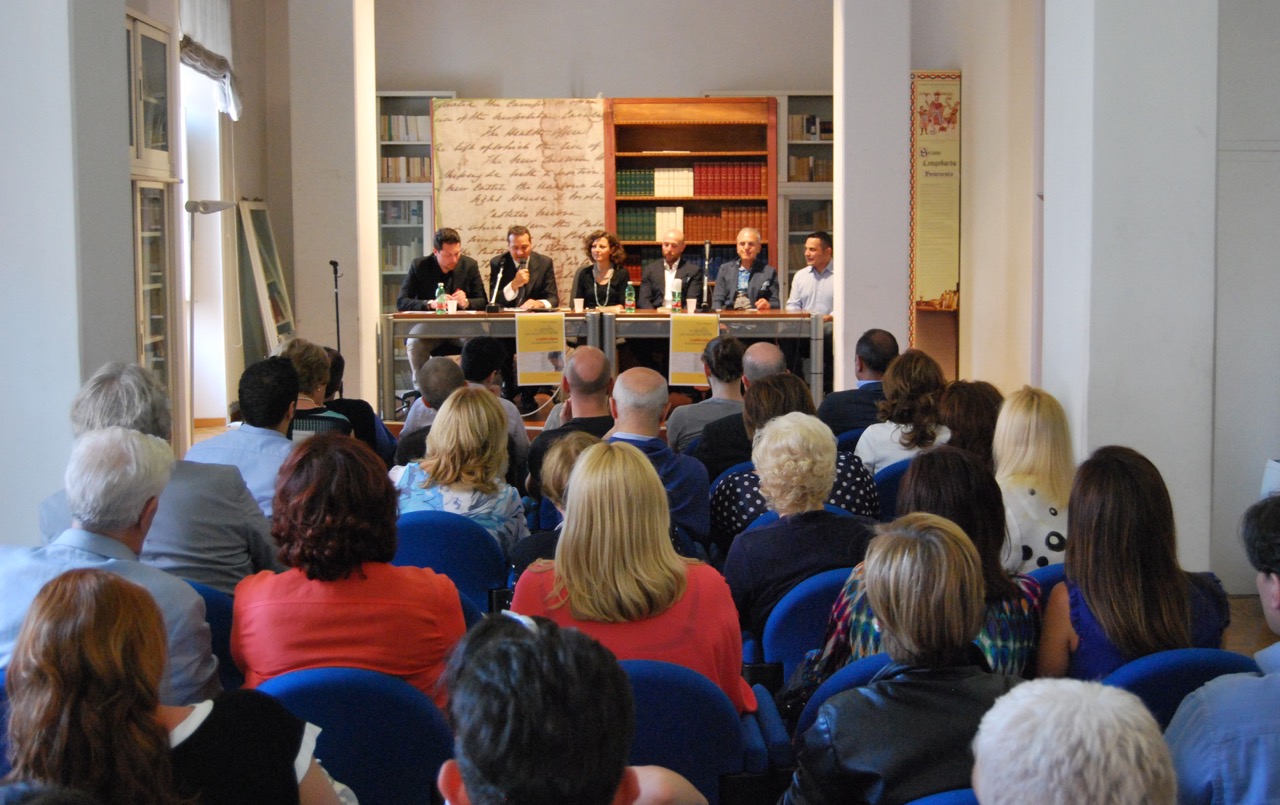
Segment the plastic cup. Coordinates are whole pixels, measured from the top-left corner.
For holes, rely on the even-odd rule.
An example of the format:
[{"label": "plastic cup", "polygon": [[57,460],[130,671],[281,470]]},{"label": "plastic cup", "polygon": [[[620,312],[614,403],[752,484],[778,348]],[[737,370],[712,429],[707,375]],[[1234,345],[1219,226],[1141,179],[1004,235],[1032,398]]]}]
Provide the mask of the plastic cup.
[{"label": "plastic cup", "polygon": [[449,299],[446,303],[446,307],[447,313],[452,314],[456,313],[458,308],[458,301],[455,299]]},{"label": "plastic cup", "polygon": [[697,312],[698,302],[696,299],[688,299],[686,303],[687,305],[687,313],[693,314]]},{"label": "plastic cup", "polygon": [[585,298],[575,298],[573,301],[573,309],[575,313],[583,313],[585,308]]}]

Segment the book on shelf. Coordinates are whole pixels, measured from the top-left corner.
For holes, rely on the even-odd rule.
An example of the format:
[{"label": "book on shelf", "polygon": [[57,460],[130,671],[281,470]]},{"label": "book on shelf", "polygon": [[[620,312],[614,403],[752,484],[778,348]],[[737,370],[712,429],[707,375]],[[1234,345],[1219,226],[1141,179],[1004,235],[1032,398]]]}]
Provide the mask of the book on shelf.
[{"label": "book on shelf", "polygon": [[402,156],[398,157],[380,157],[379,183],[428,183],[432,181],[431,156],[419,156],[409,157]]},{"label": "book on shelf", "polygon": [[813,156],[793,156],[788,156],[788,181],[795,182],[829,182],[834,180],[833,159],[829,158]]},{"label": "book on shelf", "polygon": [[789,114],[788,121],[787,140],[792,141],[829,141],[833,139],[833,121],[822,119],[818,115],[801,114]]},{"label": "book on shelf", "polygon": [[401,115],[381,114],[379,118],[379,138],[385,142],[404,142],[409,143],[430,142],[430,115]]}]

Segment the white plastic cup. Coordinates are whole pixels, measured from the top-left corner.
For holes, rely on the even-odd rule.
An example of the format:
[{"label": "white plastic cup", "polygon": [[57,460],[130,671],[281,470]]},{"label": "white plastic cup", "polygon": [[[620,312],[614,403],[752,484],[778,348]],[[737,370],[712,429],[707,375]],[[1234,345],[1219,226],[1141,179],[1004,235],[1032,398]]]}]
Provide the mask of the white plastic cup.
[{"label": "white plastic cup", "polygon": [[698,300],[694,299],[687,299],[687,313],[693,314],[697,312]]},{"label": "white plastic cup", "polygon": [[449,299],[446,303],[446,307],[447,313],[452,314],[456,313],[458,309],[458,301],[455,299]]},{"label": "white plastic cup", "polygon": [[573,309],[575,313],[583,313],[585,308],[585,298],[575,298],[573,301]]}]

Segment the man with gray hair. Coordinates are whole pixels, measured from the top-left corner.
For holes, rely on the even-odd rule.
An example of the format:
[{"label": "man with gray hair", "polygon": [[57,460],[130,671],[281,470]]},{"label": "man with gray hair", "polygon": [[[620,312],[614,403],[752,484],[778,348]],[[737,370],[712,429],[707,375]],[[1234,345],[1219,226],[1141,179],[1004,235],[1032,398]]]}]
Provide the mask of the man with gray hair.
[{"label": "man with gray hair", "polygon": [[1066,679],[1042,679],[1020,684],[999,698],[983,717],[972,745],[975,762],[971,782],[981,805],[1012,805],[1032,802],[1047,805],[1073,805],[1077,803],[1108,803],[1112,805],[1175,805],[1177,783],[1170,754],[1155,719],[1139,698],[1124,690],[1098,683]]},{"label": "man with gray hair", "polygon": [[677,454],[659,437],[663,416],[668,404],[668,389],[665,379],[653,369],[637,367],[623,372],[615,381],[610,408],[616,424],[608,441],[624,441],[640,449],[653,464],[667,492],[672,524],[684,530],[687,536],[699,541],[705,541],[709,534],[710,524],[708,475],[701,464],[692,458]]},{"label": "man with gray hair", "polygon": [[[177,460],[169,482],[160,495],[158,508],[141,556],[142,562],[182,578],[198,582],[231,595],[240,579],[264,569],[281,570],[267,520],[236,467]],[[170,405],[167,392],[151,372],[135,364],[108,363],[96,372],[78,392],[71,410],[72,429],[77,437],[89,431],[109,427],[124,427],[166,440],[171,436]],[[49,542],[71,525],[72,514],[64,490],[46,499],[40,506],[40,525],[44,540]]]},{"label": "man with gray hair", "polygon": [[65,475],[65,504],[70,512],[70,526],[47,545],[39,549],[12,548],[0,553],[0,667],[8,667],[22,621],[34,598],[46,582],[68,570],[89,568],[111,571],[146,589],[154,597],[167,628],[168,662],[159,695],[163,704],[184,705],[208,699],[220,690],[203,600],[190,585],[167,573],[137,561],[157,514],[160,496],[170,478],[173,458],[169,445],[159,438],[119,426],[85,432],[75,442]]},{"label": "man with gray hair", "polygon": [[[751,461],[752,443],[747,434],[743,415],[739,412],[711,422],[703,427],[700,444],[691,455],[706,467],[709,476],[713,481],[727,470],[738,464]],[[742,385],[744,390],[754,382],[769,376],[787,372],[786,359],[781,349],[775,344],[768,342],[758,342],[749,346],[743,354],[742,361],[743,372]]]},{"label": "man with gray hair", "polygon": [[451,393],[467,384],[459,363],[452,358],[438,356],[429,359],[416,370],[413,383],[421,396],[416,400],[402,431],[395,457],[395,466],[403,466],[424,456],[426,439],[437,412]]},{"label": "man with gray hair", "polygon": [[546,428],[532,441],[529,452],[527,490],[532,497],[541,498],[541,470],[543,461],[550,447],[563,436],[574,431],[583,431],[602,439],[616,425],[609,407],[609,393],[612,385],[610,361],[600,348],[581,346],[573,350],[567,361],[561,383],[563,391],[568,395],[562,409],[566,413],[564,423],[556,427]]}]

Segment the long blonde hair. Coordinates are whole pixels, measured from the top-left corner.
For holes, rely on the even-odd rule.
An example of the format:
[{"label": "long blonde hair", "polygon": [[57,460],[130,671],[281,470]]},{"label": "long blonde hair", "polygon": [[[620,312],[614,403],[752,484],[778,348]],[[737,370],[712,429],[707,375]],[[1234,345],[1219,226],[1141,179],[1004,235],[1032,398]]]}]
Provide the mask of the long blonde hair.
[{"label": "long blonde hair", "polygon": [[1068,502],[1075,471],[1075,465],[1069,426],[1064,409],[1052,395],[1041,389],[1026,386],[1006,397],[998,415],[992,450],[996,468],[996,478],[1001,484],[1012,483],[1033,487],[1042,493],[1050,504],[1062,507]]},{"label": "long blonde hair", "polygon": [[683,596],[687,583],[687,562],[676,553],[670,538],[669,508],[665,489],[649,459],[635,447],[621,442],[597,444],[582,452],[569,478],[563,530],[556,549],[553,586],[548,600],[553,608],[567,604],[576,619],[612,623],[638,620],[664,612]]},{"label": "long blonde hair", "polygon": [[486,389],[464,386],[454,391],[441,407],[428,434],[426,444],[427,455],[419,464],[428,477],[424,486],[460,485],[490,495],[498,490],[507,467],[507,417],[496,396]]}]

